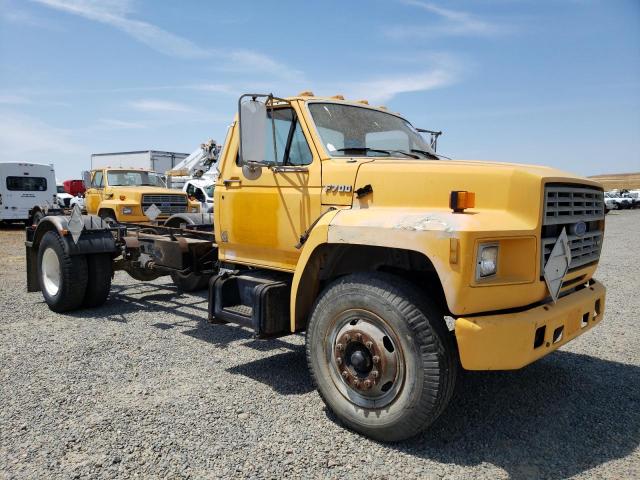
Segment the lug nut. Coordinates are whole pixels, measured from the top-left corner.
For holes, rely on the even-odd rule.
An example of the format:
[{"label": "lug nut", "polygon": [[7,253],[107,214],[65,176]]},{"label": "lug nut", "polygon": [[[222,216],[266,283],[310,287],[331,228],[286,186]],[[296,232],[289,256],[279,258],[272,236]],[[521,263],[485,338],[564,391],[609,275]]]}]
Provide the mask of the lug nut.
[{"label": "lug nut", "polygon": [[344,372],[343,370],[341,374],[342,376],[342,377],[346,379],[349,375],[347,371],[348,370],[344,370]]},{"label": "lug nut", "polygon": [[380,360],[380,357],[376,355],[374,356],[373,356],[372,360],[374,364],[378,364]]},{"label": "lug nut", "polygon": [[356,388],[359,388],[360,386],[360,381],[356,379],[354,379],[353,384]]},{"label": "lug nut", "polygon": [[368,349],[371,349],[373,345],[373,342],[369,341],[367,341],[366,344],[365,344]]},{"label": "lug nut", "polygon": [[343,361],[341,357],[337,357],[336,360],[335,360],[338,365],[340,365],[344,362]]},{"label": "lug nut", "polygon": [[344,339],[346,343],[348,343],[352,340],[351,339],[350,335],[346,334],[348,335],[345,335]]},{"label": "lug nut", "polygon": [[367,389],[371,388],[371,381],[369,380],[365,380],[364,383],[364,388]]},{"label": "lug nut", "polygon": [[344,347],[345,346],[341,343],[338,343],[336,346],[336,350],[341,351],[343,351]]},{"label": "lug nut", "polygon": [[379,372],[376,370],[374,370],[371,372],[371,376],[374,378],[378,378],[379,376]]},{"label": "lug nut", "polygon": [[356,335],[356,339],[359,341],[363,340],[362,339],[362,335],[361,333],[357,333]]}]

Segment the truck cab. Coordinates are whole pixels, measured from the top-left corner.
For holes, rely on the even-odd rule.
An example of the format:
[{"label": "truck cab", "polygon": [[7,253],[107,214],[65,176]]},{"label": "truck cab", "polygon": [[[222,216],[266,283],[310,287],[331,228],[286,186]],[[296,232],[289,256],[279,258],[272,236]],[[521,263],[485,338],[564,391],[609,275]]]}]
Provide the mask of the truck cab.
[{"label": "truck cab", "polygon": [[148,222],[149,218],[145,215],[146,210],[154,204],[161,212],[157,218],[161,220],[166,219],[175,214],[200,212],[199,202],[190,201],[185,193],[166,188],[159,174],[145,169],[125,168],[101,168],[88,172],[88,188],[85,193],[85,207],[88,214],[96,215],[105,220],[114,223],[141,223]]},{"label": "truck cab", "polygon": [[[213,231],[203,231],[195,217],[185,217],[178,228],[157,228],[151,234],[133,225],[104,226],[93,217],[44,219],[37,228],[27,229],[27,289],[41,290],[49,307],[60,312],[102,304],[108,297],[112,272],[121,269],[142,280],[170,274],[180,289],[208,287],[208,320],[220,329],[225,322],[249,327],[260,340],[305,331],[306,357],[313,381],[326,405],[348,427],[380,441],[397,441],[419,433],[439,417],[451,399],[459,370],[517,370],[552,352],[598,325],[604,316],[606,288],[594,278],[604,237],[604,196],[601,184],[566,172],[541,166],[443,158],[435,149],[436,131],[430,139],[400,115],[361,101],[349,101],[340,96],[319,97],[305,91],[296,97],[279,98],[269,94],[245,94],[238,100],[238,113],[228,132],[218,163],[219,174],[214,191]],[[116,198],[125,203],[131,194],[149,186],[124,186],[119,172],[95,171],[92,180],[104,192],[89,212],[98,212]]]},{"label": "truck cab", "polygon": [[201,211],[207,213],[212,213],[214,206],[214,195],[215,179],[208,177],[199,177],[201,178],[187,180],[182,189],[189,197],[192,200],[194,200],[200,203]]}]

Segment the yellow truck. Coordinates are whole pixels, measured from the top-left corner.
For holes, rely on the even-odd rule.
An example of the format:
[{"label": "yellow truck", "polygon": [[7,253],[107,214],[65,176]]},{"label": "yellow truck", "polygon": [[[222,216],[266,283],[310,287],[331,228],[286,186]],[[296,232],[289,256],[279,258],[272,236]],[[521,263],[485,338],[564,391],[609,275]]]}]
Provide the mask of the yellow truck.
[{"label": "yellow truck", "polygon": [[108,167],[91,170],[88,174],[86,183],[88,188],[85,193],[85,207],[88,214],[95,215],[110,223],[141,223],[148,222],[150,218],[144,213],[154,204],[159,210],[158,215],[153,219],[164,220],[175,214],[200,212],[199,203],[189,199],[183,191],[167,189],[157,173],[148,170],[136,168],[114,168]]},{"label": "yellow truck", "polygon": [[540,166],[444,159],[409,121],[383,107],[305,92],[289,99],[259,94],[243,94],[220,156],[213,227],[186,220],[178,228],[162,227],[152,234],[128,225],[106,226],[93,216],[49,217],[26,231],[28,291],[41,291],[51,310],[62,312],[103,303],[107,299],[113,270],[123,269],[140,277],[179,274],[201,286],[208,282],[209,320],[215,324],[233,323],[251,328],[258,339],[305,332],[309,369],[323,401],[347,427],[380,441],[397,441],[411,436],[428,427],[443,411],[451,397],[459,370],[504,370],[521,368],[564,345],[602,321],[606,288],[592,277],[598,265],[604,230],[604,205],[601,184],[560,171]]}]

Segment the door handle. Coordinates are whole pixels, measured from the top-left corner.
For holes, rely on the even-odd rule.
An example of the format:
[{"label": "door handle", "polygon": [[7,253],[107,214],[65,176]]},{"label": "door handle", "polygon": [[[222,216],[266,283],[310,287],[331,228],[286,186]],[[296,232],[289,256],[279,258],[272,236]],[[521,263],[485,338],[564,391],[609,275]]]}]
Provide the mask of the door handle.
[{"label": "door handle", "polygon": [[232,179],[227,179],[223,180],[223,184],[227,187],[234,183],[236,183],[239,185],[241,185],[241,179],[237,178],[230,178]]}]

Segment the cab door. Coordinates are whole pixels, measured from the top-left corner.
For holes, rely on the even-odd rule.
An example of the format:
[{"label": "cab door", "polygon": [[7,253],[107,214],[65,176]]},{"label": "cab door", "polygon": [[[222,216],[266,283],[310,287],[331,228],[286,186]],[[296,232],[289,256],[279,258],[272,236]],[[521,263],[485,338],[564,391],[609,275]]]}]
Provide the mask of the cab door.
[{"label": "cab door", "polygon": [[294,103],[269,112],[264,159],[272,168],[243,165],[238,154],[239,130],[236,123],[223,168],[216,187],[216,234],[221,259],[233,262],[293,271],[301,251],[295,247],[301,236],[321,213],[321,167],[319,158],[313,146],[308,128],[297,111],[299,104]]},{"label": "cab door", "polygon": [[103,199],[104,185],[103,171],[99,170],[97,171],[91,172],[91,179],[90,188],[87,189],[85,193],[85,207],[88,214],[97,214],[99,206]]}]

